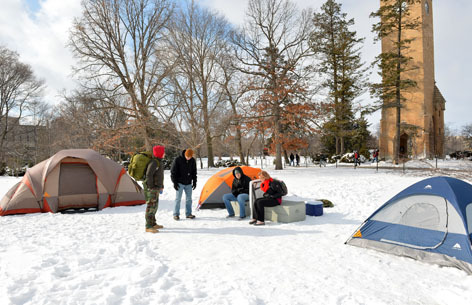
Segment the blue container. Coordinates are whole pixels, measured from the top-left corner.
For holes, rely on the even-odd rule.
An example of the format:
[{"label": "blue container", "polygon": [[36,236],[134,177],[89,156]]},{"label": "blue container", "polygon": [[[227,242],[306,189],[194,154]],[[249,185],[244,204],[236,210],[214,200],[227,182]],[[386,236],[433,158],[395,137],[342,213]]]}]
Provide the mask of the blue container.
[{"label": "blue container", "polygon": [[313,201],[311,202],[307,202],[306,205],[306,215],[313,216],[322,216],[323,214],[323,203],[320,201]]}]

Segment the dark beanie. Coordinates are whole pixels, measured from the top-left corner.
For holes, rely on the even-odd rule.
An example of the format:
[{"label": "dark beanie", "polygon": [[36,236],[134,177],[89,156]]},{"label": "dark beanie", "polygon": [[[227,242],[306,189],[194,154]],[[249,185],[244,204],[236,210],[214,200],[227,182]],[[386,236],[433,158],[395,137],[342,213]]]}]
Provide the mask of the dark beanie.
[{"label": "dark beanie", "polygon": [[160,145],[157,145],[153,147],[153,155],[157,158],[162,158],[165,152],[165,147]]}]

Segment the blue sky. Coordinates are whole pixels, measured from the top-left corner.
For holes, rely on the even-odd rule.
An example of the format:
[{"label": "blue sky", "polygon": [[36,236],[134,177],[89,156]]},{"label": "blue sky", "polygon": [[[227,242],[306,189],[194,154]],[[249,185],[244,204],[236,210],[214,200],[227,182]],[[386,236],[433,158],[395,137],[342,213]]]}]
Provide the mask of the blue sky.
[{"label": "blue sky", "polygon": [[[75,62],[66,46],[69,28],[73,19],[80,14],[80,0],[2,0],[2,8],[0,12],[0,44],[17,51],[23,61],[31,65],[38,76],[46,80],[48,87],[46,98],[53,103],[57,102],[62,89],[70,90],[75,87],[75,82],[71,76],[71,67]],[[460,129],[463,125],[472,123],[472,91],[468,89],[472,81],[472,63],[469,52],[472,48],[472,42],[467,38],[468,31],[472,30],[472,0],[433,0],[435,53],[435,76],[437,84],[446,100],[445,122],[453,129]],[[363,53],[364,60],[370,63],[380,50],[380,44],[374,44],[371,28],[373,21],[368,15],[378,8],[380,0],[339,0],[348,16],[355,19],[355,28],[360,36],[366,38]],[[233,24],[242,24],[247,0],[196,0],[200,3],[222,14]],[[318,9],[325,0],[292,0],[300,7]],[[374,129],[381,116],[378,112],[369,119]]]},{"label": "blue sky", "polygon": [[29,9],[34,13],[35,13],[39,10],[41,6],[40,5],[40,1],[38,0],[25,0],[27,5],[28,5]]}]

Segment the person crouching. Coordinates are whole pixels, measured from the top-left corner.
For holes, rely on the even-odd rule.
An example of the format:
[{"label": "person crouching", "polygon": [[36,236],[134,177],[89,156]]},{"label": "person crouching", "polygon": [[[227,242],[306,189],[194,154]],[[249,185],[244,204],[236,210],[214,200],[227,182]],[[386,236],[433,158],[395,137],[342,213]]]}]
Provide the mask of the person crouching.
[{"label": "person crouching", "polygon": [[236,167],[233,172],[234,179],[232,184],[231,193],[223,194],[223,201],[225,205],[228,212],[227,218],[231,218],[235,216],[235,214],[230,201],[238,201],[240,210],[239,220],[246,218],[245,202],[249,200],[249,186],[251,179],[243,173],[241,167]]},{"label": "person crouching", "polygon": [[265,219],[264,211],[264,207],[271,207],[276,206],[281,204],[283,191],[282,186],[279,181],[275,180],[265,171],[260,171],[259,177],[262,182],[260,187],[263,192],[263,197],[255,200],[253,206],[253,219],[249,223],[257,226],[261,225],[265,225],[264,219]]}]

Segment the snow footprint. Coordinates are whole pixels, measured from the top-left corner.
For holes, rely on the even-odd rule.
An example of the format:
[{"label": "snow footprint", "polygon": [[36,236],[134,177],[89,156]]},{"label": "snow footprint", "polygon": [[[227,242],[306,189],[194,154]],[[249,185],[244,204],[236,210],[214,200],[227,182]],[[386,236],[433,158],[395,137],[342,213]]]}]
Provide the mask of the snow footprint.
[{"label": "snow footprint", "polygon": [[36,288],[32,287],[28,287],[24,285],[24,282],[18,281],[18,282],[13,284],[8,287],[8,292],[9,298],[12,304],[23,304],[29,301],[33,298],[36,293]]},{"label": "snow footprint", "polygon": [[64,278],[69,276],[71,270],[70,269],[67,265],[61,265],[63,266],[58,266],[54,268],[54,270],[53,275],[58,278]]},{"label": "snow footprint", "polygon": [[57,258],[49,257],[51,258],[43,259],[43,260],[41,264],[41,268],[45,268],[53,266],[59,263],[59,260]]},{"label": "snow footprint", "polygon": [[107,297],[107,301],[106,302],[111,305],[114,304],[118,304],[122,303],[123,298],[125,297],[127,293],[127,289],[125,285],[119,285],[111,288],[111,294]]}]

